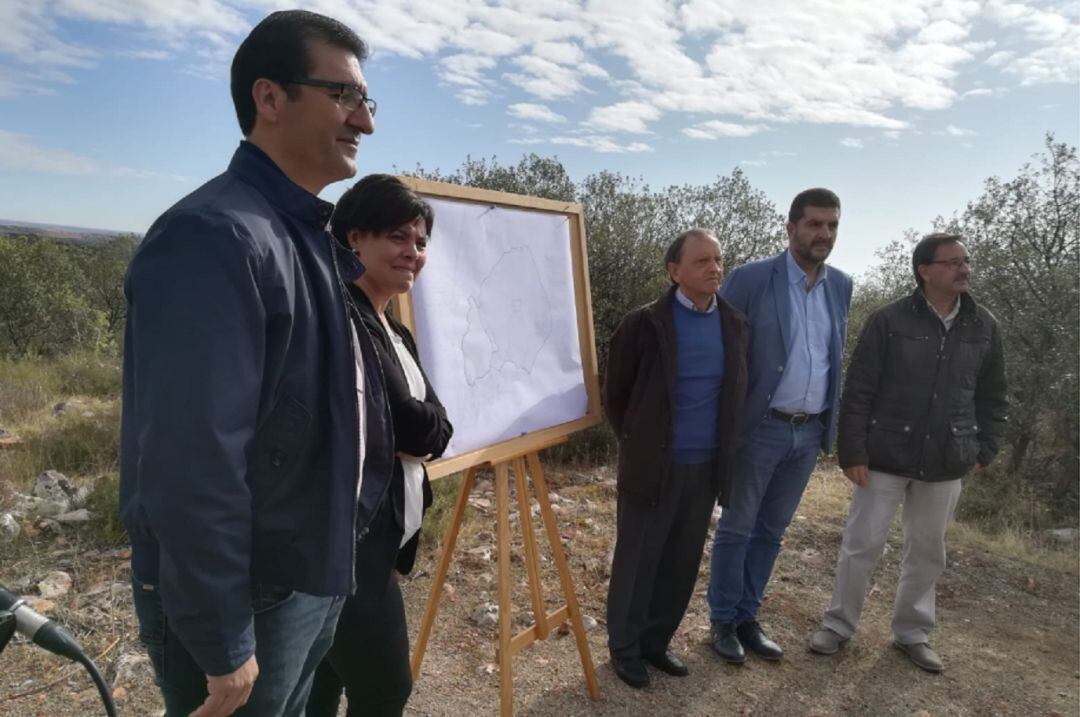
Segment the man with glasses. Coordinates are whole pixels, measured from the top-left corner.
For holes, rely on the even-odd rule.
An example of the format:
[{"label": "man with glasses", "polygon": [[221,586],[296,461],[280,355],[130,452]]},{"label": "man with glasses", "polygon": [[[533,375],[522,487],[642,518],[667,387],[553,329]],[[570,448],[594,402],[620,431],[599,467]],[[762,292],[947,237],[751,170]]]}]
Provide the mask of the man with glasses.
[{"label": "man with glasses", "polygon": [[882,552],[895,511],[903,503],[903,555],[892,620],[894,643],[918,666],[933,673],[943,671],[942,661],[927,641],[935,622],[935,583],[945,567],[945,532],[961,491],[961,478],[974,467],[981,470],[993,460],[1006,419],[1006,387],[1002,343],[995,318],[968,295],[971,261],[959,235],[939,233],[926,236],[914,248],[912,263],[917,287],[912,294],[878,310],[867,321],[852,356],[841,403],[838,448],[839,465],[855,486],[836,571],[834,592],[822,626],[809,640],[812,652],[831,655],[855,633],[873,570]]},{"label": "man with glasses", "polygon": [[344,595],[354,591],[353,552],[388,484],[394,458],[389,417],[372,340],[351,330],[343,286],[360,275],[363,266],[325,230],[333,207],[316,196],[327,184],[354,176],[359,139],[374,132],[374,110],[360,66],[368,51],[363,41],[337,20],[305,11],[275,12],[257,25],[239,47],[231,67],[231,90],[243,137],[227,170],[166,211],[151,227],[131,263],[125,285],[128,309],[125,341],[120,510],[131,538],[135,609],[169,717],[301,716],[314,670],[329,647]]}]

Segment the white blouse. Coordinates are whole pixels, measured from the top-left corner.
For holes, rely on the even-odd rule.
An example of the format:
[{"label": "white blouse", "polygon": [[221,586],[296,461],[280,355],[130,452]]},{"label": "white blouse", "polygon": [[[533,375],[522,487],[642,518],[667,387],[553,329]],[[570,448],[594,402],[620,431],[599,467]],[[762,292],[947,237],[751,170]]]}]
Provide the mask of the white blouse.
[{"label": "white blouse", "polygon": [[[418,531],[421,525],[423,510],[423,494],[422,490],[423,474],[422,459],[403,455],[400,458],[403,467],[405,504],[404,509],[404,532],[400,546],[404,546]],[[394,348],[403,369],[412,397],[422,402],[426,397],[426,389],[422,372],[400,336],[391,330],[389,334]]]}]

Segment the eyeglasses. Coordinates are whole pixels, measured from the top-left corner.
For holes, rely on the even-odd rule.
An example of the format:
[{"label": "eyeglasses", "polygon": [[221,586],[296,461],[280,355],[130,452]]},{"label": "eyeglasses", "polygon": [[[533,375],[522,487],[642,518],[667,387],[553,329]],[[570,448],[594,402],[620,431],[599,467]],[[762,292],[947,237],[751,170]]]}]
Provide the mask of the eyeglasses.
[{"label": "eyeglasses", "polygon": [[376,114],[377,104],[375,100],[365,95],[359,86],[351,83],[329,81],[310,78],[303,78],[288,81],[282,84],[304,85],[329,89],[336,91],[331,96],[339,105],[350,113],[355,111],[362,103],[366,106],[369,113],[373,118]]},{"label": "eyeglasses", "polygon": [[953,269],[958,269],[962,266],[966,266],[970,268],[972,264],[971,258],[966,256],[961,258],[955,258],[944,260],[934,260],[927,263],[934,264],[944,264]]}]

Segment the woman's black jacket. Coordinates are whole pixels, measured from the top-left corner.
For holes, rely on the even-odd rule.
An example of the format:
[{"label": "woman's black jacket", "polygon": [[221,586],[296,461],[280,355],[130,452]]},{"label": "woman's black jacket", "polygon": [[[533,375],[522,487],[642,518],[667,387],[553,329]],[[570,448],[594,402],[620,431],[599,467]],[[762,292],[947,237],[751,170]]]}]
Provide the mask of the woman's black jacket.
[{"label": "woman's black jacket", "polygon": [[[395,449],[408,455],[440,457],[454,432],[444,408],[423,371],[426,395],[423,401],[416,400],[411,395],[405,374],[387,331],[367,296],[356,286],[349,288],[363,325],[356,325],[357,332],[366,330],[373,340],[380,360],[393,424]],[[357,548],[357,591],[384,590],[391,565],[401,573],[408,573],[413,567],[419,539],[419,532],[398,551],[398,546],[404,530],[404,478],[402,462],[398,457],[394,462],[394,472],[387,499],[380,508],[382,519],[373,520],[372,530]],[[417,348],[411,332],[392,316],[386,315],[387,320],[418,364],[420,364]],[[423,506],[425,513],[432,501],[432,493],[425,469],[423,483]]]}]

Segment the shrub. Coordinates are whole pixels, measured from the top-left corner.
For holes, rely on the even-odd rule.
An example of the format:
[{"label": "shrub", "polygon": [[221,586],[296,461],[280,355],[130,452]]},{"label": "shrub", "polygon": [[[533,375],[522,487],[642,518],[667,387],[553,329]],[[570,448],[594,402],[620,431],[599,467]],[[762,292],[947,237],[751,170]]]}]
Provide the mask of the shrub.
[{"label": "shrub", "polygon": [[85,409],[77,405],[64,414],[55,418],[55,423],[46,427],[37,434],[25,437],[25,447],[16,452],[29,456],[29,467],[34,475],[49,468],[73,475],[94,475],[115,471],[118,465],[119,449],[119,402],[115,401],[102,408]]},{"label": "shrub", "polygon": [[86,502],[86,506],[95,517],[94,525],[102,539],[109,543],[121,543],[126,541],[127,537],[126,531],[120,519],[119,510],[119,472],[112,471],[99,477],[95,483],[93,489]]}]

